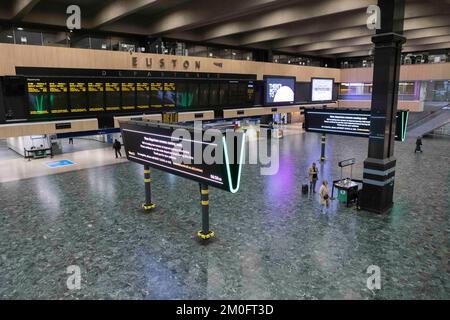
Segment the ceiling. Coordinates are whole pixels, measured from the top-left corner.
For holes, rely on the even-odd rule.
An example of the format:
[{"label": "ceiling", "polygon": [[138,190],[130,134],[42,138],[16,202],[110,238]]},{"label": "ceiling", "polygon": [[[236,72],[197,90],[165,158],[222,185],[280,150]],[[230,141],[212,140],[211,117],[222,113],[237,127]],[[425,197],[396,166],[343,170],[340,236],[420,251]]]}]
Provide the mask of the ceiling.
[{"label": "ceiling", "polygon": [[[337,58],[368,55],[372,47],[371,40],[374,31],[368,29],[366,23],[368,16],[366,10],[369,5],[376,4],[378,0],[208,0],[22,0],[13,0],[0,2],[0,19],[20,23],[26,23],[65,26],[67,17],[66,8],[72,4],[80,5],[82,16],[82,28],[87,29],[162,37],[242,47],[268,49],[305,55]],[[404,52],[408,52],[450,48],[450,0],[406,0],[405,25],[405,34],[408,40],[404,47]]]}]

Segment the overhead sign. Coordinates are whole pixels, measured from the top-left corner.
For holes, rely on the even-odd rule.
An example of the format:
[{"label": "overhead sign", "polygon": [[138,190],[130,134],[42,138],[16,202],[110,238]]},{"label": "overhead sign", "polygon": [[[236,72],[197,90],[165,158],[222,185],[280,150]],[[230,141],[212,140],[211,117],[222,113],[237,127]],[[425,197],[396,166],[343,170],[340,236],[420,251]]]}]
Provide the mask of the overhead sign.
[{"label": "overhead sign", "polygon": [[[225,132],[221,131],[221,141],[206,141],[204,131],[196,132],[193,127],[177,126],[146,121],[126,121],[120,123],[124,147],[128,160],[157,169],[234,193],[239,190],[242,165],[245,158],[244,153],[244,147],[245,133],[236,133],[236,139],[227,140]],[[217,154],[223,155],[219,160],[213,163],[206,163],[202,157],[205,153],[214,149]],[[190,134],[191,138],[173,138],[172,134],[177,129],[186,129]],[[196,153],[201,153],[200,159]]]},{"label": "overhead sign", "polygon": [[[351,110],[329,109],[305,109],[305,127],[306,131],[341,135],[346,135],[364,137],[370,137],[371,121],[371,115],[369,110]],[[397,113],[396,134],[396,140],[403,141],[406,139],[406,131],[409,111],[400,111]]]},{"label": "overhead sign", "polygon": [[330,78],[312,78],[311,81],[311,89],[312,87],[311,100],[313,102],[325,102],[332,101],[333,99],[333,95],[334,79]]}]

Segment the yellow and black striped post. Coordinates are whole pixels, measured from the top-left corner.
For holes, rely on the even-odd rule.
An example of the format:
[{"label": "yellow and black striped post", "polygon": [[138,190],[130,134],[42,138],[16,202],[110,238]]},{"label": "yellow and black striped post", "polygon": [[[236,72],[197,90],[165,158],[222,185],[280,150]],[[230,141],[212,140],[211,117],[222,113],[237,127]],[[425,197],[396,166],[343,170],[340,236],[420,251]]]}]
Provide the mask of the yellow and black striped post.
[{"label": "yellow and black striped post", "polygon": [[325,155],[326,139],[326,135],[324,134],[322,134],[321,141],[321,157],[320,161],[325,161]]},{"label": "yellow and black striped post", "polygon": [[144,174],[145,194],[145,202],[142,206],[142,207],[145,211],[149,211],[155,208],[157,206],[151,202],[151,179],[150,172],[151,174],[150,167],[148,166],[144,166]]},{"label": "yellow and black striped post", "polygon": [[208,185],[201,183],[200,184],[201,201],[202,211],[202,230],[197,232],[197,236],[204,240],[210,239],[211,238],[215,236],[214,232],[209,230],[209,192]]}]

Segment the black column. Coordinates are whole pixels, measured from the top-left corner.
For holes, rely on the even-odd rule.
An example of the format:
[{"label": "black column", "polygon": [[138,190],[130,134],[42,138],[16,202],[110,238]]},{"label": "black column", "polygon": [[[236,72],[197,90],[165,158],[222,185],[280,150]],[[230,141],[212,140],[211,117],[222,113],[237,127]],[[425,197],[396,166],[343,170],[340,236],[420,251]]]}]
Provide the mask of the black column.
[{"label": "black column", "polygon": [[393,198],[396,160],[394,156],[397,105],[402,46],[406,39],[403,35],[403,28],[405,0],[379,0],[378,5],[381,10],[381,27],[372,39],[375,46],[374,55],[374,67],[371,112],[371,122],[368,157],[364,162],[363,187],[360,204],[362,209],[378,213],[385,213],[393,206]]}]

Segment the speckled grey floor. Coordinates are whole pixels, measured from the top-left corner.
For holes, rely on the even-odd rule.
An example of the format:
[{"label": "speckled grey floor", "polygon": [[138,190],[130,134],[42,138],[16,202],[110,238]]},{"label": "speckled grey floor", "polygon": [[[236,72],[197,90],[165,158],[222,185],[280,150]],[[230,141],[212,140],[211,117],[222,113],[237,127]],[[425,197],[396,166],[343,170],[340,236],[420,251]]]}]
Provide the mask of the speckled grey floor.
[{"label": "speckled grey floor", "polygon": [[[395,145],[398,159],[395,204],[391,215],[380,216],[344,208],[335,203],[327,214],[321,214],[317,199],[302,196],[300,191],[307,167],[320,153],[320,136],[313,134],[286,137],[281,142],[281,169],[277,176],[260,176],[258,166],[245,166],[241,191],[235,195],[211,188],[211,224],[218,237],[206,245],[197,240],[194,234],[200,227],[197,183],[154,171],[153,195],[158,207],[152,214],[144,214],[138,209],[143,197],[142,166],[127,163],[8,183],[0,185],[0,298],[103,299],[415,299],[450,299],[449,249],[450,140],[424,139],[424,154],[413,154],[413,142]],[[328,181],[339,177],[338,161],[355,156],[360,163],[365,157],[368,141],[364,139],[330,136],[328,140],[328,160],[319,168]],[[382,290],[371,292],[366,286],[368,265],[377,265],[381,268]],[[68,291],[66,268],[70,265],[79,265],[82,272],[81,290]],[[362,164],[355,167],[355,176],[361,178]]]}]

